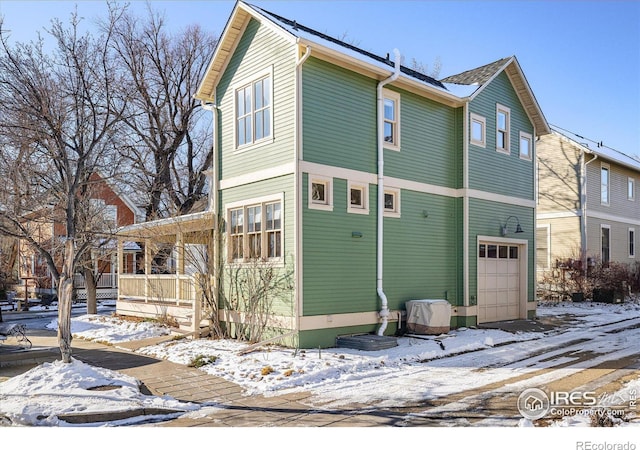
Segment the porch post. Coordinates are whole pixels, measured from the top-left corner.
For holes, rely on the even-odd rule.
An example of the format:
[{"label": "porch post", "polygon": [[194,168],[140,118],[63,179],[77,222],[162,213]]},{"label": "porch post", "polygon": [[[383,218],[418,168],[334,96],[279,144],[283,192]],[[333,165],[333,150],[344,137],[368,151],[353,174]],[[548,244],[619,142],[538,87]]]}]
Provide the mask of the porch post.
[{"label": "porch post", "polygon": [[183,232],[178,232],[176,235],[176,248],[177,252],[176,271],[176,304],[179,304],[182,294],[181,276],[184,274],[184,236]]},{"label": "porch post", "polygon": [[145,239],[144,260],[144,264],[145,282],[144,289],[145,303],[148,303],[149,299],[149,275],[151,271],[151,248],[150,250],[151,243],[151,239]]},{"label": "porch post", "polygon": [[122,239],[117,239],[117,252],[115,256],[117,260],[117,273],[115,278],[117,278],[116,287],[120,285],[119,278],[124,270],[124,247]]}]

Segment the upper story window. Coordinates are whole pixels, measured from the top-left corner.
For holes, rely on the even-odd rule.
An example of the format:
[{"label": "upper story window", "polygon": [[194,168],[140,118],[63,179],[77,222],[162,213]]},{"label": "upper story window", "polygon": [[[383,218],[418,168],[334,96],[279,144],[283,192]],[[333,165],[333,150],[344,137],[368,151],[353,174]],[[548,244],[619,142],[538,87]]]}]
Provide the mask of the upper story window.
[{"label": "upper story window", "polygon": [[251,202],[246,205],[240,205],[229,208],[227,213],[229,238],[228,243],[228,259],[232,262],[263,261],[282,258],[283,248],[282,200],[267,200]]},{"label": "upper story window", "polygon": [[519,147],[520,157],[521,159],[532,160],[532,144],[533,142],[532,135],[524,132],[520,132]]},{"label": "upper story window", "polygon": [[332,179],[313,175],[309,175],[309,181],[308,204],[309,209],[318,209],[328,211],[332,211],[333,209]]},{"label": "upper story window", "polygon": [[628,177],[627,188],[627,196],[628,200],[633,201],[635,200],[635,180],[636,179]]},{"label": "upper story window", "polygon": [[496,150],[505,153],[510,153],[510,109],[499,104],[498,103],[496,111]]},{"label": "upper story window", "polygon": [[87,213],[90,215],[90,219],[94,221],[99,221],[99,226],[106,227],[110,229],[115,229],[117,226],[117,205],[109,205],[102,199],[90,199],[90,211]]},{"label": "upper story window", "polygon": [[486,147],[486,118],[473,113],[471,113],[470,118],[470,142],[475,145],[482,147]]},{"label": "upper story window", "polygon": [[384,144],[386,148],[398,150],[400,149],[400,96],[398,93],[385,89],[383,91],[384,101],[384,122],[383,126],[384,140]]},{"label": "upper story window", "polygon": [[610,201],[610,195],[609,191],[610,181],[610,170],[609,165],[603,164],[601,166],[601,181],[600,185],[601,197],[601,204],[608,205]]},{"label": "upper story window", "polygon": [[239,147],[261,141],[272,136],[272,99],[271,74],[266,74],[257,79],[242,85],[235,90],[236,101],[235,105],[236,133],[236,146]]}]

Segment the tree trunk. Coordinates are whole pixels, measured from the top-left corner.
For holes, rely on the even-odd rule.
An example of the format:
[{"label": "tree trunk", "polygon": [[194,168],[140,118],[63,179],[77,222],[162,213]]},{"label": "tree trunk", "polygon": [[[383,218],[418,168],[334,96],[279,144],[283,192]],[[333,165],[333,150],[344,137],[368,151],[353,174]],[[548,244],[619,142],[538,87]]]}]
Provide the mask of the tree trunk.
[{"label": "tree trunk", "polygon": [[86,294],[87,310],[87,314],[97,314],[97,295],[96,278],[92,269],[90,268],[85,268],[83,272],[85,283]]},{"label": "tree trunk", "polygon": [[71,311],[73,292],[73,263],[75,255],[75,241],[68,238],[65,244],[63,270],[60,278],[59,287],[58,300],[59,304],[58,309],[58,340],[63,363],[71,363],[71,342],[72,338],[71,327]]}]

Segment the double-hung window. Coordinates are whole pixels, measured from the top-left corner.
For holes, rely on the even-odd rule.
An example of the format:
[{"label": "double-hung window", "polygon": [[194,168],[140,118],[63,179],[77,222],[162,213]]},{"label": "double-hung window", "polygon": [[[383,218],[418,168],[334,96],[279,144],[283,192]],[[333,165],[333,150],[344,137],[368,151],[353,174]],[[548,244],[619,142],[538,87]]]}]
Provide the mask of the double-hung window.
[{"label": "double-hung window", "polygon": [[232,262],[238,262],[276,260],[282,258],[283,252],[283,212],[281,199],[266,199],[250,202],[245,205],[233,205],[228,210],[228,231],[229,235],[228,252],[228,259]]},{"label": "double-hung window", "polygon": [[510,109],[498,103],[496,111],[496,150],[505,153],[510,153]]},{"label": "double-hung window", "polygon": [[609,189],[610,183],[610,167],[606,164],[601,164],[601,181],[600,186],[601,200],[601,204],[605,205],[609,205],[610,199]]},{"label": "double-hung window", "polygon": [[384,89],[383,92],[383,132],[384,146],[391,149],[398,150],[400,149],[400,96],[398,93]]},{"label": "double-hung window", "polygon": [[242,85],[235,90],[236,100],[235,108],[236,114],[236,146],[240,147],[258,142],[271,137],[272,135],[272,99],[271,76],[267,74],[255,80]]}]

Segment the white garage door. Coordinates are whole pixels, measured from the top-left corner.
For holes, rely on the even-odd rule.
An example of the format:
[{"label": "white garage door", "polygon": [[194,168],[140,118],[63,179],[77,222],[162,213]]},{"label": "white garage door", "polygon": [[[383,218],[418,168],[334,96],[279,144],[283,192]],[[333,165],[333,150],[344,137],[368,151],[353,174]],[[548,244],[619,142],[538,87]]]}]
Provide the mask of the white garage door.
[{"label": "white garage door", "polygon": [[520,247],[516,245],[486,242],[480,242],[478,252],[478,297],[477,301],[478,313],[478,323],[493,322],[497,321],[518,319],[520,315],[520,255]]}]

